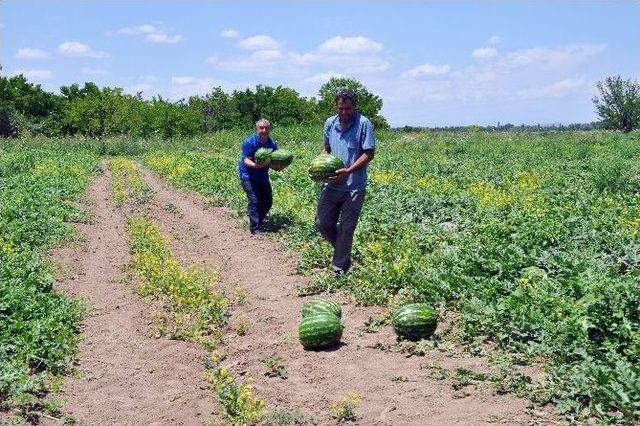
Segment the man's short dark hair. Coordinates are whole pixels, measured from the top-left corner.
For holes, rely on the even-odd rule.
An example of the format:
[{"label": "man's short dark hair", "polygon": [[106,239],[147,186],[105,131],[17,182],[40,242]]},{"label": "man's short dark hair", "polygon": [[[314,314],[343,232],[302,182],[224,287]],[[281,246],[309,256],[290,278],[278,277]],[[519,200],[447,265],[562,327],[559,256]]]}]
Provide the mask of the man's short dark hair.
[{"label": "man's short dark hair", "polygon": [[355,92],[350,89],[346,88],[341,88],[337,90],[335,97],[335,101],[336,103],[340,100],[344,101],[343,102],[348,100],[352,102],[353,106],[357,106],[357,96]]}]

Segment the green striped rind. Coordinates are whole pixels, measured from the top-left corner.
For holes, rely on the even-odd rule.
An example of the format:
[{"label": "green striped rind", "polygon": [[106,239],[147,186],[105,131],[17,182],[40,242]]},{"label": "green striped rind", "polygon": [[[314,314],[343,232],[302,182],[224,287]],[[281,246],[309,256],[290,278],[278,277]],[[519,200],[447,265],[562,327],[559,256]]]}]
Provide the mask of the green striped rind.
[{"label": "green striped rind", "polygon": [[272,156],[272,149],[264,148],[260,148],[255,152],[254,157],[254,161],[258,163],[264,164],[268,164],[271,160]]},{"label": "green striped rind", "polygon": [[322,154],[312,160],[308,171],[309,175],[312,180],[320,182],[325,180],[330,177],[335,175],[335,171],[344,167],[342,160],[337,156],[330,154]]},{"label": "green striped rind", "polygon": [[291,164],[294,158],[293,154],[289,151],[285,149],[279,149],[272,152],[271,155],[271,164],[276,164],[285,167]]},{"label": "green striped rind", "polygon": [[435,313],[429,305],[422,303],[415,303],[402,306],[395,310],[392,315],[391,320],[393,327],[397,334],[411,340],[416,340],[431,336],[434,332],[437,326],[437,318]]},{"label": "green striped rind", "polygon": [[337,344],[342,336],[342,326],[338,317],[332,314],[318,314],[313,316],[303,317],[299,325],[299,339],[304,348],[311,349],[319,349],[329,347]]},{"label": "green striped rind", "polygon": [[319,314],[332,314],[340,318],[342,314],[341,306],[336,302],[331,300],[323,299],[313,299],[315,300],[310,300],[304,303],[302,309],[302,318]]}]

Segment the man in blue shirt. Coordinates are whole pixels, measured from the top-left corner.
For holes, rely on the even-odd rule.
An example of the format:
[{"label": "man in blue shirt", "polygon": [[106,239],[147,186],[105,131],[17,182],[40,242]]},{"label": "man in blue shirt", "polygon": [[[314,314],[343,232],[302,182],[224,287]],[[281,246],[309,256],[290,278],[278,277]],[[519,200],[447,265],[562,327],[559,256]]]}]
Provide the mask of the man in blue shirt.
[{"label": "man in blue shirt", "polygon": [[240,180],[248,199],[247,211],[249,219],[249,229],[252,234],[261,233],[264,220],[272,205],[273,199],[268,170],[270,167],[278,171],[282,170],[281,166],[265,164],[254,161],[255,152],[260,148],[265,148],[277,150],[277,144],[269,137],[270,129],[270,124],[268,120],[264,119],[260,119],[255,124],[256,132],[244,140],[242,147],[241,157],[238,166]]},{"label": "man in blue shirt", "polygon": [[324,141],[323,152],[332,154],[341,158],[345,166],[325,182],[318,203],[316,217],[316,226],[324,238],[331,243],[334,248],[332,268],[337,274],[346,273],[351,265],[351,250],[355,228],[362,208],[367,182],[366,166],[373,159],[375,148],[375,136],[373,126],[368,118],[357,112],[357,101],[355,93],[348,89],[342,89],[337,92],[335,99],[337,114],[327,119],[324,126]]}]

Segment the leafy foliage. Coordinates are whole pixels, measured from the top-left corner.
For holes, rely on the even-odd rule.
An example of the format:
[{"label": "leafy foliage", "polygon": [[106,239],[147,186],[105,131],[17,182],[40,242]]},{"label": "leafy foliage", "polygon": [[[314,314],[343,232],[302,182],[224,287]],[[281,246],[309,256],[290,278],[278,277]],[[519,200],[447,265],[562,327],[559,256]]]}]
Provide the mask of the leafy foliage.
[{"label": "leafy foliage", "polygon": [[78,339],[77,328],[83,309],[81,305],[53,291],[53,278],[50,267],[44,258],[44,252],[72,230],[67,222],[81,220],[85,215],[68,203],[84,191],[97,164],[97,156],[80,145],[19,141],[3,144],[0,148],[0,409],[29,404],[37,406],[48,385],[46,380],[50,374],[62,374],[69,368]]},{"label": "leafy foliage", "polygon": [[[369,169],[370,184],[354,242],[354,265],[348,278],[336,279],[326,272],[331,260],[331,247],[318,236],[313,220],[320,186],[306,177],[307,165],[321,148],[321,128],[293,127],[274,130],[273,136],[299,159],[281,173],[271,173],[275,200],[269,221],[282,226],[280,231],[287,245],[299,255],[299,269],[313,277],[315,289],[348,289],[361,304],[395,305],[397,301],[429,303],[437,310],[454,310],[460,313],[460,338],[471,343],[484,340],[531,363],[543,362],[549,372],[548,398],[573,417],[593,415],[637,421],[637,408],[640,398],[634,379],[638,373],[640,244],[639,147],[633,136],[607,132],[494,134],[378,132],[381,149]],[[246,202],[234,176],[242,133],[224,132],[201,139],[183,139],[152,147],[142,158],[150,167],[176,185],[208,195],[215,204],[230,206],[237,217],[244,217]]]},{"label": "leafy foliage", "polygon": [[372,93],[361,83],[356,80],[349,78],[343,78],[333,77],[319,89],[319,94],[318,111],[322,117],[330,116],[335,114],[335,96],[338,89],[344,88],[348,88],[354,91],[357,97],[357,106],[359,111],[364,115],[371,119],[372,123],[376,129],[388,129],[389,126],[385,118],[380,115],[380,111],[383,105],[382,98]]},{"label": "leafy foliage", "polygon": [[607,129],[620,130],[626,133],[632,130],[640,127],[640,84],[630,79],[624,80],[618,75],[612,77],[608,77],[603,81],[599,81],[596,86],[598,91],[598,96],[593,98],[594,105],[598,114],[602,119],[604,128]]},{"label": "leafy foliage", "polygon": [[[178,136],[189,136],[236,128],[250,129],[259,118],[268,118],[274,125],[286,126],[298,124],[317,124],[335,113],[333,100],[328,104],[324,101],[303,97],[295,90],[281,86],[276,87],[257,85],[254,89],[236,90],[227,95],[220,87],[215,87],[205,96],[192,96],[187,100],[169,101],[157,95],[148,101],[142,98],[142,92],[132,95],[116,87],[99,87],[91,82],[62,86],[58,95],[44,91],[40,86],[29,83],[23,75],[8,78],[0,75],[0,136],[8,137],[24,134],[67,135],[81,135],[93,137],[124,135],[135,137],[149,137],[156,136],[166,139]],[[320,91],[321,97],[331,92],[334,84],[340,83],[356,89],[362,100],[361,109],[374,120],[374,124],[383,127],[388,127],[384,118],[379,115],[383,99],[372,94],[360,83],[351,79],[328,82]]]}]

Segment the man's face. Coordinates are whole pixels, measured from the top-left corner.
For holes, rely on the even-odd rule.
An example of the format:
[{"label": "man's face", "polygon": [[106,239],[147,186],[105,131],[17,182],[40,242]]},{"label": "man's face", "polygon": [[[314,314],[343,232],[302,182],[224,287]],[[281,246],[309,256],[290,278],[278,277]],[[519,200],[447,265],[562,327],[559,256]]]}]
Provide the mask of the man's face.
[{"label": "man's face", "polygon": [[337,112],[341,121],[346,122],[350,122],[354,114],[356,109],[351,100],[338,99],[336,106]]},{"label": "man's face", "polygon": [[266,139],[269,135],[270,130],[270,126],[264,123],[258,123],[260,124],[256,125],[256,130],[258,134],[261,139]]}]

